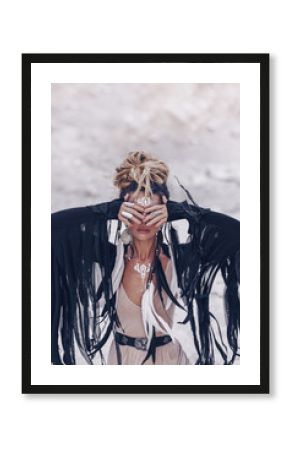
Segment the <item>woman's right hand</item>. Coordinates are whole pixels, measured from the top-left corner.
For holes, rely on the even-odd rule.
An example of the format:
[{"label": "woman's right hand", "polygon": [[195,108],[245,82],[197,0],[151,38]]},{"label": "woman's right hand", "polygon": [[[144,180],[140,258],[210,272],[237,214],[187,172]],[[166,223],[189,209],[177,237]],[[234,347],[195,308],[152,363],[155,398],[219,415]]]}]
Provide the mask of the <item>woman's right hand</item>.
[{"label": "woman's right hand", "polygon": [[[140,204],[136,202],[128,202],[129,194],[130,193],[127,193],[124,198],[124,202],[122,202],[119,211],[118,215],[118,219],[128,226],[130,228],[134,223],[139,224],[141,224],[145,215],[145,211],[144,207]],[[122,212],[127,212],[133,214],[132,218],[129,219],[124,216],[123,216]]]}]

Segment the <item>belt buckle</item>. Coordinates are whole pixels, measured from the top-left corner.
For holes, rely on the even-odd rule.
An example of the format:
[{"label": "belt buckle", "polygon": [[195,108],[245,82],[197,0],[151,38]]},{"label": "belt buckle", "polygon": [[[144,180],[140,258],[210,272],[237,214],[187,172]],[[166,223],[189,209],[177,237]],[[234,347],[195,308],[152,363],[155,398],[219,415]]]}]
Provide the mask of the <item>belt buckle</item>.
[{"label": "belt buckle", "polygon": [[169,336],[164,336],[163,341],[164,344],[169,343],[171,341],[171,337]]},{"label": "belt buckle", "polygon": [[135,338],[135,348],[142,350],[146,350],[146,348],[147,338]]},{"label": "belt buckle", "polygon": [[126,345],[128,342],[128,338],[126,336],[122,335],[121,340],[122,343]]}]

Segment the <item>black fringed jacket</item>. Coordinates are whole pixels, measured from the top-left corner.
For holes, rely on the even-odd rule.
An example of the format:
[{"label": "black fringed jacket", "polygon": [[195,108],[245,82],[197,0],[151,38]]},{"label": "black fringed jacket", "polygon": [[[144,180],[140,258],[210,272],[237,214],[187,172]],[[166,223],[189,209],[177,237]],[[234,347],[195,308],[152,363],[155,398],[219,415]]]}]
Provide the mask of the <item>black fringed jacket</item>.
[{"label": "black fringed jacket", "polygon": [[[88,364],[93,364],[92,359],[99,351],[103,362],[102,347],[107,341],[118,319],[115,306],[116,294],[113,290],[111,277],[116,257],[116,245],[109,240],[110,220],[116,220],[122,200],[118,198],[112,201],[89,206],[66,209],[51,214],[51,301],[51,364],[76,364],[75,355],[76,342]],[[164,252],[169,256],[168,245],[171,247],[178,284],[185,307],[186,317],[182,323],[190,322],[193,340],[198,356],[197,361],[193,364],[215,364],[214,347],[220,353],[225,364],[232,364],[239,353],[240,307],[239,294],[240,272],[240,221],[229,216],[192,203],[167,200],[168,220],[166,224],[166,235],[171,238],[162,244]],[[231,354],[230,359],[224,342],[219,341],[212,326],[212,319],[217,323],[221,338],[219,323],[208,307],[211,290],[216,274],[220,269],[225,286],[223,297],[226,316],[227,339]],[[189,225],[187,243],[181,243],[172,222],[181,219],[187,219]],[[174,297],[170,290],[163,273],[162,265],[158,263],[156,276],[158,282],[174,302]],[[101,282],[98,286],[94,286],[93,267],[96,263],[100,266]],[[146,357],[152,356],[154,362],[155,348],[151,346]]]}]

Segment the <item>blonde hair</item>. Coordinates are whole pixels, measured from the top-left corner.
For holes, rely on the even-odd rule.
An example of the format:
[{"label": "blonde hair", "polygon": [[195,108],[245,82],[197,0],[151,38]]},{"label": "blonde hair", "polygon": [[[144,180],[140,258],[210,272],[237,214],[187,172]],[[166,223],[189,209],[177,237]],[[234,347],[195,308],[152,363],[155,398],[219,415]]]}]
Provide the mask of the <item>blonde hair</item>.
[{"label": "blonde hair", "polygon": [[130,151],[124,161],[116,168],[116,174],[113,181],[114,185],[121,190],[129,186],[134,180],[137,184],[137,188],[135,192],[136,196],[143,187],[145,190],[145,196],[152,195],[151,182],[159,184],[166,184],[169,173],[169,167],[163,162],[157,158],[154,157],[150,154],[143,151]]}]

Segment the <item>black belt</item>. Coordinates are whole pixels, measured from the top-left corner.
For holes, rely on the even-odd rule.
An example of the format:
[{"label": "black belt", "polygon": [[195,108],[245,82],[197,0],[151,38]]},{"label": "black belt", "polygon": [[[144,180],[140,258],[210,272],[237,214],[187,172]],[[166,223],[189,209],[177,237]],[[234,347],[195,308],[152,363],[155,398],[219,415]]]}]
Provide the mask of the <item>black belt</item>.
[{"label": "black belt", "polygon": [[[136,338],[117,332],[115,334],[116,340],[119,344],[124,345],[129,345],[141,350],[146,350],[147,338]],[[172,339],[169,335],[163,335],[161,336],[155,336],[154,340],[155,346],[159,346],[164,345],[173,340]]]}]

